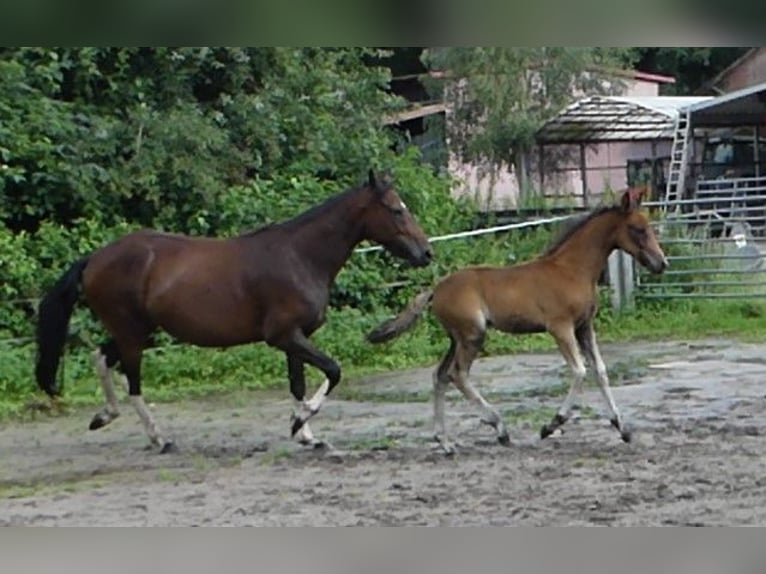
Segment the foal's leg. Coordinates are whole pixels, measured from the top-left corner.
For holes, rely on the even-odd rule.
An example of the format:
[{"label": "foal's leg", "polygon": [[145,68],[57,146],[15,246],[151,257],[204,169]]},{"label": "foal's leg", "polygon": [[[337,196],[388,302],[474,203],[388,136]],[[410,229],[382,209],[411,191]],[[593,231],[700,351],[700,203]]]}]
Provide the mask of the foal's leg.
[{"label": "foal's leg", "polygon": [[610,389],[608,376],[606,367],[599,350],[596,340],[595,332],[592,323],[589,322],[577,330],[576,334],[578,342],[582,350],[589,362],[595,370],[597,382],[610,411],[610,422],[620,433],[623,441],[630,442],[631,438],[631,433],[626,427],[614,400]]},{"label": "foal's leg", "polygon": [[326,379],[310,400],[302,400],[299,412],[294,415],[291,430],[292,437],[303,427],[305,423],[319,411],[326,397],[339,382],[341,373],[340,368],[336,362],[320,351],[314,346],[301,331],[297,330],[287,336],[266,339],[269,344],[280,349],[297,360],[307,363],[321,370],[325,374]]},{"label": "foal's leg", "polygon": [[447,437],[445,421],[445,400],[446,390],[455,375],[455,366],[454,362],[455,356],[456,344],[454,339],[450,336],[450,346],[447,352],[443,358],[433,376],[434,401],[433,405],[434,411],[434,439],[439,443],[446,454],[451,456],[455,451],[455,447]]},{"label": "foal's leg", "polygon": [[[305,371],[303,361],[293,355],[287,354],[287,362],[291,393],[296,401],[296,407],[292,416],[293,422],[297,419],[303,407],[306,387],[305,384]],[[325,443],[314,438],[313,434],[309,426],[308,422],[304,422],[300,429],[294,435],[297,441],[301,444],[318,448],[324,446]]]},{"label": "foal's leg", "polygon": [[586,368],[578,346],[574,331],[571,327],[567,327],[552,333],[560,351],[573,373],[574,377],[564,401],[551,422],[543,426],[540,432],[541,438],[544,439],[549,436],[569,419],[573,405],[580,395],[582,388],[582,383],[586,373]]},{"label": "foal's leg", "polygon": [[485,333],[482,332],[473,337],[463,340],[458,343],[456,354],[456,373],[452,381],[466,398],[479,407],[484,414],[480,421],[496,429],[498,442],[503,445],[508,446],[510,442],[508,431],[498,411],[490,405],[468,379],[471,366],[482,347]]}]

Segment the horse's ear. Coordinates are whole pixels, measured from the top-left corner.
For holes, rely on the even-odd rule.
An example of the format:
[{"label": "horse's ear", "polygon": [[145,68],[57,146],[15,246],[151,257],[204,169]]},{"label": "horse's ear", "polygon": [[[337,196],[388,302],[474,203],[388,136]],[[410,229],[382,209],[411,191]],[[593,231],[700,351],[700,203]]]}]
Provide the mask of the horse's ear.
[{"label": "horse's ear", "polygon": [[368,185],[374,189],[377,188],[377,182],[375,174],[373,169],[369,169],[368,174]]},{"label": "horse's ear", "polygon": [[626,190],[621,199],[621,206],[623,211],[627,213],[636,210],[640,207],[643,197],[646,192],[646,187],[631,187]]}]

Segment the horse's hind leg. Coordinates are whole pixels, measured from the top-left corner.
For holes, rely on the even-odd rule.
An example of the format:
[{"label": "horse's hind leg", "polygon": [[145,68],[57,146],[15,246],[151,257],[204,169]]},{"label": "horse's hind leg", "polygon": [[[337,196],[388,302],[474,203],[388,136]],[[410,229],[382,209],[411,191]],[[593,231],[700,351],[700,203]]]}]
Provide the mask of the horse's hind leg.
[{"label": "horse's hind leg", "polygon": [[455,451],[455,447],[449,440],[446,433],[445,416],[445,398],[446,390],[454,375],[454,364],[456,345],[454,338],[450,337],[450,346],[447,352],[443,358],[433,376],[433,381],[434,395],[433,399],[434,419],[434,439],[439,443],[446,454],[451,456]]},{"label": "horse's hind leg", "polygon": [[499,443],[506,446],[510,444],[509,434],[500,414],[480,393],[473,384],[469,381],[470,367],[483,346],[485,333],[482,331],[470,337],[462,339],[458,344],[456,354],[456,371],[453,382],[466,398],[476,405],[483,413],[482,422],[494,428],[497,433],[497,439]]},{"label": "horse's hind leg", "polygon": [[617,407],[611,392],[608,377],[607,369],[600,353],[592,323],[589,322],[578,329],[576,332],[577,339],[586,357],[595,370],[596,374],[596,378],[600,389],[610,411],[610,422],[620,433],[621,437],[624,442],[630,442],[631,438],[631,433],[626,427]]},{"label": "horse's hind leg", "polygon": [[552,332],[560,351],[573,373],[574,377],[564,401],[552,421],[541,428],[540,435],[543,440],[549,436],[569,419],[574,403],[578,399],[582,389],[582,383],[586,373],[586,369],[573,328],[569,326]]},{"label": "horse's hind leg", "polygon": [[173,442],[164,438],[157,425],[141,394],[141,362],[143,349],[139,346],[131,346],[121,349],[122,365],[128,380],[130,399],[152,443],[160,448],[162,454],[173,452],[177,449]]},{"label": "horse's hind leg", "polygon": [[114,340],[109,340],[98,348],[93,354],[94,361],[104,395],[105,399],[105,407],[94,416],[89,426],[89,430],[95,430],[107,425],[119,416],[120,412],[114,386],[113,378],[114,368],[119,360],[119,353]]}]

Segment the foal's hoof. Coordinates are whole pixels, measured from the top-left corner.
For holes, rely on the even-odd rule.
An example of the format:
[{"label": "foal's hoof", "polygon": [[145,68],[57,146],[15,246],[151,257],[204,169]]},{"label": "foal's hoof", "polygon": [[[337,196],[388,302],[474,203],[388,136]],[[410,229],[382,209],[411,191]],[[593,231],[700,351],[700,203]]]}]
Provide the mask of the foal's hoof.
[{"label": "foal's hoof", "polygon": [[552,427],[552,425],[545,424],[541,429],[540,434],[540,438],[542,439],[540,440],[545,439],[551,435],[555,430],[556,429]]},{"label": "foal's hoof", "polygon": [[610,422],[620,433],[621,439],[626,443],[630,443],[632,439],[632,432],[623,424],[621,427],[619,421],[615,418],[611,418]]},{"label": "foal's hoof", "polygon": [[108,421],[107,421],[102,413],[97,413],[92,419],[89,425],[89,430],[96,430],[106,425]]},{"label": "foal's hoof", "polygon": [[160,450],[160,454],[174,454],[179,452],[178,448],[173,441],[166,441]]},{"label": "foal's hoof", "polygon": [[505,446],[510,446],[510,438],[508,433],[506,432],[505,432],[499,435],[498,435],[497,439],[500,445]]}]

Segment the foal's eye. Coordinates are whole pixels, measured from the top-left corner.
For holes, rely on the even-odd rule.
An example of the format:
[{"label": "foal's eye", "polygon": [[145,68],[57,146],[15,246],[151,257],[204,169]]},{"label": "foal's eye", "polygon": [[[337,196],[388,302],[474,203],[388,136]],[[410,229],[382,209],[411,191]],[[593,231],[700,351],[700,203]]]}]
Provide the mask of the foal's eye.
[{"label": "foal's eye", "polygon": [[644,237],[648,234],[646,228],[634,226],[629,226],[629,232],[633,235],[637,236],[638,237]]},{"label": "foal's eye", "polygon": [[394,207],[390,209],[396,217],[401,216],[404,214],[404,209],[400,207]]}]

